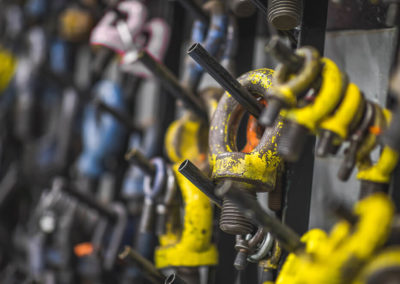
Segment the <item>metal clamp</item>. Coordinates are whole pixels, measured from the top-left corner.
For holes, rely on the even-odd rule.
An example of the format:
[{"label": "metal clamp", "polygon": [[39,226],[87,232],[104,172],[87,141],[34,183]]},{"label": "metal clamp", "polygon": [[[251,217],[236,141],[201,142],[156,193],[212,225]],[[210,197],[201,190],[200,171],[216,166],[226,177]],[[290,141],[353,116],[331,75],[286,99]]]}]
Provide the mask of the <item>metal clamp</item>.
[{"label": "metal clamp", "polygon": [[144,180],[144,191],[145,197],[143,209],[139,227],[140,232],[152,232],[154,231],[156,207],[157,198],[159,198],[165,186],[166,176],[166,171],[165,162],[160,158],[155,158],[151,161],[155,168],[155,173],[154,177],[146,176]]}]

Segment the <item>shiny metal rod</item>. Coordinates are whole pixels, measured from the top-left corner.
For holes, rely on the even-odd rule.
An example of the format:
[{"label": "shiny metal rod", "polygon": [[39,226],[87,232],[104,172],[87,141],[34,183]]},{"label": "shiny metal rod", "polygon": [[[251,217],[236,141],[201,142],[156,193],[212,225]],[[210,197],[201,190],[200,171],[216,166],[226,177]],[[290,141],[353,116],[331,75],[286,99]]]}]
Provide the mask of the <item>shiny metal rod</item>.
[{"label": "shiny metal rod", "polygon": [[133,149],[125,155],[125,159],[129,161],[131,163],[137,166],[144,172],[152,177],[154,177],[156,170],[155,166],[137,149]]},{"label": "shiny metal rod", "polygon": [[202,9],[194,0],[175,0],[177,1],[187,10],[191,13],[199,20],[206,24],[210,23],[209,22],[209,17]]},{"label": "shiny metal rod", "polygon": [[182,101],[185,106],[195,113],[198,117],[202,119],[206,122],[208,121],[208,116],[204,106],[200,100],[191,92],[183,87],[178,80],[170,70],[163,64],[155,59],[145,50],[138,52],[134,55],[134,61],[139,61],[145,65],[160,81],[163,86],[174,96]]},{"label": "shiny metal rod", "polygon": [[267,17],[268,17],[268,6],[265,4],[260,0],[251,0],[252,3]]},{"label": "shiny metal rod", "polygon": [[185,160],[179,167],[178,171],[190,181],[194,185],[203,192],[206,196],[210,198],[211,201],[221,208],[222,206],[222,200],[214,194],[214,190],[216,186],[212,180],[205,175],[192,163],[188,160]]},{"label": "shiny metal rod", "polygon": [[118,257],[122,260],[126,260],[131,262],[145,272],[145,275],[152,283],[157,284],[164,283],[165,280],[166,282],[166,277],[160,272],[157,269],[152,263],[130,247],[129,246],[125,246],[124,250],[120,253]]},{"label": "shiny metal rod", "polygon": [[261,106],[249,91],[238,82],[223,66],[218,63],[216,59],[209,54],[200,43],[194,43],[189,49],[187,53],[213,77],[225,90],[229,92],[232,97],[250,113],[257,118],[260,116],[261,110]]},{"label": "shiny metal rod", "polygon": [[165,281],[164,284],[186,284],[186,282],[182,279],[175,273],[173,273],[169,275]]},{"label": "shiny metal rod", "polygon": [[131,121],[128,116],[103,102],[103,101],[97,98],[96,97],[93,101],[94,105],[100,109],[100,110],[105,112],[111,115],[119,122],[123,125],[131,132],[141,132],[142,130],[134,125]]}]

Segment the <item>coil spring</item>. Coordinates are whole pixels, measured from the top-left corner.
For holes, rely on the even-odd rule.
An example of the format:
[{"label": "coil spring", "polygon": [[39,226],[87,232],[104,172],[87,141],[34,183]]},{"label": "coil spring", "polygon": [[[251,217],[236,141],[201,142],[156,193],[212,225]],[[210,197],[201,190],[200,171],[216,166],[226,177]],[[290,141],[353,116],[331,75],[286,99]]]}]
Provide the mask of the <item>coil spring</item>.
[{"label": "coil spring", "polygon": [[[237,235],[243,235],[252,233],[254,231],[255,227],[249,219],[243,215],[236,205],[230,200],[224,197],[223,204],[220,219],[219,225],[221,230],[228,234]],[[256,199],[256,195],[247,191],[243,191],[254,199]]]},{"label": "coil spring", "polygon": [[299,25],[301,16],[301,4],[299,0],[270,0],[268,7],[268,21],[276,28],[280,30],[289,30],[294,28]]}]

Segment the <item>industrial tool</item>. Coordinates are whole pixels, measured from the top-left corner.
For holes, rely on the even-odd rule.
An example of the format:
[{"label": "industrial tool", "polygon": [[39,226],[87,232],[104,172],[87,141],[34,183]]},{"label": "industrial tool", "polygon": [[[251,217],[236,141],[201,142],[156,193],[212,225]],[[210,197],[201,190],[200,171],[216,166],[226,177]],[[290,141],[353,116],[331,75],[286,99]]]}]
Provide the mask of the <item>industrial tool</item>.
[{"label": "industrial tool", "polygon": [[[93,178],[99,178],[106,168],[106,160],[110,158],[111,156],[121,152],[126,133],[125,128],[116,121],[111,115],[104,113],[99,114],[94,107],[89,105],[85,110],[85,114],[83,136],[83,142],[84,150],[79,159],[78,166],[80,174]],[[122,93],[118,85],[110,81],[102,81],[97,87],[98,92],[97,95],[102,100],[119,111],[124,112],[125,108]]]},{"label": "industrial tool", "polygon": [[399,281],[400,277],[400,264],[399,260],[400,255],[399,246],[392,246],[386,248],[376,256],[364,266],[361,272],[353,282],[355,284],[361,284],[363,283],[374,284],[383,283],[381,284],[395,283]]},{"label": "industrial tool", "polygon": [[[271,103],[267,107],[260,120],[263,124],[271,124],[280,111],[286,123],[278,140],[278,152],[286,161],[296,161],[302,152],[308,132],[321,136],[315,153],[323,158],[329,154],[335,154],[344,141],[350,141],[350,145],[345,154],[344,160],[338,174],[340,179],[347,180],[356,164],[360,171],[358,178],[365,180],[371,179],[378,183],[388,181],[392,166],[397,158],[391,154],[392,160],[376,164],[381,170],[381,177],[372,177],[375,168],[371,169],[366,175],[362,169],[370,168],[371,164],[369,154],[377,146],[377,138],[387,127],[390,115],[387,111],[366,100],[356,85],[349,83],[345,75],[341,73],[334,63],[326,59],[319,59],[318,54],[310,48],[304,46],[303,50],[315,55],[311,61],[314,65],[307,66],[305,57],[298,52],[294,53],[285,47],[278,39],[273,39],[268,48],[282,62],[274,76],[272,87],[273,91],[267,94],[266,99],[272,98]],[[295,73],[300,68],[308,72]],[[383,171],[381,163],[385,163],[387,168]],[[293,88],[293,86],[302,87],[299,89]],[[367,184],[363,182],[363,189]],[[318,66],[322,66],[321,71]],[[301,82],[298,86],[296,82]],[[390,151],[386,148],[385,152]]]},{"label": "industrial tool", "polygon": [[138,52],[136,51],[129,52],[129,57],[132,62],[139,61],[143,63],[148,69],[152,71],[155,76],[160,82],[165,89],[178,99],[182,100],[185,106],[191,110],[198,116],[202,119],[206,121],[208,120],[207,115],[205,111],[201,101],[191,92],[180,85],[178,79],[174,76],[172,72],[165,67],[162,63],[154,59],[146,50]]},{"label": "industrial tool", "polygon": [[92,32],[90,41],[92,45],[100,48],[105,47],[123,56],[121,63],[121,67],[123,71],[142,78],[149,78],[152,74],[141,63],[130,60],[129,52],[135,50],[146,49],[152,56],[158,60],[162,60],[164,56],[169,43],[170,33],[168,24],[162,18],[154,18],[148,21],[147,17],[148,13],[146,6],[139,1],[121,1],[114,9],[109,11],[101,20]]},{"label": "industrial tool", "polygon": [[[215,56],[220,52],[227,33],[228,17],[225,12],[223,3],[220,1],[209,1],[203,6],[211,12],[210,23],[198,20],[194,22],[192,30],[192,42],[203,42],[206,50]],[[204,71],[202,67],[188,57],[186,57],[186,64],[183,75],[182,84],[184,87],[196,93]],[[205,31],[208,25],[207,34]]]},{"label": "industrial tool", "polygon": [[75,42],[79,42],[84,40],[88,38],[90,31],[94,24],[94,20],[89,10],[78,7],[69,7],[64,10],[60,16],[59,26],[60,34],[63,38],[69,41]]},{"label": "industrial tool", "polygon": [[[178,274],[181,274],[179,267],[183,266],[190,267],[192,272],[187,275],[181,275],[185,280],[187,276],[194,281],[192,277],[198,273],[194,273],[198,266],[215,265],[217,253],[215,247],[210,244],[212,224],[211,223],[211,207],[207,198],[201,194],[198,190],[191,187],[186,183],[181,183],[184,181],[182,176],[177,176],[177,165],[175,165],[172,172],[168,172],[166,192],[161,203],[162,207],[154,205],[154,201],[150,200],[151,196],[147,195],[141,224],[142,229],[150,229],[149,226],[156,223],[154,219],[150,217],[157,213],[158,224],[157,227],[157,232],[162,233],[159,237],[160,247],[156,248],[155,257],[155,264],[158,269],[173,268],[178,269]],[[161,183],[157,179],[160,173],[157,174],[155,166],[137,151],[131,151],[128,158],[151,176],[155,176],[154,185]],[[179,224],[176,220],[178,212],[172,208],[177,206],[173,202],[176,191],[176,184],[174,176],[175,176],[180,190],[182,193],[185,206],[184,224]]]},{"label": "industrial tool", "polygon": [[14,76],[15,70],[16,72],[17,61],[16,57],[11,53],[6,50],[2,49],[0,49],[0,61],[3,62],[1,66],[0,73],[0,93],[2,94],[4,91],[9,85],[11,81]]},{"label": "industrial tool", "polygon": [[125,43],[118,30],[119,25],[120,27],[126,25],[125,29],[127,29],[129,35],[132,39],[136,37],[140,34],[147,19],[148,11],[144,4],[138,1],[122,1],[113,9],[107,12],[92,31],[90,38],[90,43],[95,46],[104,46],[118,53],[123,54],[126,50]]},{"label": "industrial tool", "polygon": [[254,5],[251,0],[230,0],[229,6],[236,16],[241,17],[248,17],[254,14],[255,10],[256,10]]},{"label": "industrial tool", "polygon": [[[210,162],[212,169],[213,182],[218,183],[226,178],[245,185],[247,194],[254,199],[256,191],[274,191],[278,192],[280,175],[283,171],[283,164],[275,151],[277,147],[276,141],[283,123],[279,120],[272,128],[257,131],[258,127],[256,119],[260,116],[263,97],[266,93],[271,84],[272,69],[260,69],[251,71],[243,75],[236,81],[199,43],[195,43],[188,49],[188,54],[204,67],[216,81],[224,87],[227,91],[220,100],[210,125],[209,141],[210,153]],[[273,241],[265,232],[256,229],[252,222],[243,216],[229,200],[223,200],[220,222],[220,228],[227,233],[237,235],[236,246],[238,253],[234,264],[237,269],[244,270],[248,260],[258,262],[266,256],[266,252],[271,249]],[[246,109],[250,114],[247,129],[250,137],[254,137],[254,145],[251,138],[247,140],[247,145],[242,149],[238,149],[237,138],[239,125],[243,118]],[[279,193],[275,203],[274,210],[279,211],[281,207],[280,197],[281,193]],[[270,205],[274,204],[274,198],[270,199]],[[256,246],[262,249],[256,253]],[[208,185],[204,190],[210,191]]]},{"label": "industrial tool", "polygon": [[[172,230],[171,224],[167,223],[166,234],[160,236],[160,246],[156,249],[155,258],[156,267],[160,269],[174,268],[179,276],[189,283],[199,283],[199,268],[213,266],[217,264],[218,257],[215,245],[211,243],[211,239],[213,226],[212,221],[212,207],[210,201],[178,172],[179,164],[184,160],[190,158],[193,162],[206,168],[207,146],[207,140],[202,137],[207,137],[207,127],[206,123],[215,110],[216,101],[221,93],[220,89],[208,88],[199,92],[201,98],[204,102],[194,95],[201,77],[202,69],[188,60],[183,77],[183,87],[167,69],[143,51],[135,57],[145,64],[161,81],[169,91],[183,100],[184,104],[192,113],[187,112],[182,117],[171,124],[167,131],[165,139],[166,151],[169,158],[174,164],[172,168],[183,199],[184,211],[183,221],[178,231]],[[224,32],[219,29],[226,28],[227,19],[220,8],[222,4],[218,2],[212,3],[216,6],[211,10],[211,24],[205,40],[207,46],[215,52],[219,51]],[[198,21],[194,24],[192,38],[203,38],[206,23]],[[173,278],[168,280],[170,284]]]},{"label": "industrial tool", "polygon": [[43,29],[36,27],[30,29],[27,35],[29,39],[29,52],[25,56],[20,58],[15,75],[15,91],[16,95],[15,102],[16,106],[15,117],[16,124],[15,131],[15,135],[22,141],[30,141],[40,136],[41,122],[33,118],[38,115],[41,101],[40,90],[38,83],[40,76],[37,71],[44,62],[45,56],[45,37]]},{"label": "industrial tool", "polygon": [[[144,124],[132,123],[134,117],[138,116],[133,112],[138,108],[138,94],[140,89],[147,91],[148,83],[153,81],[153,74],[140,62],[131,61],[129,53],[144,49],[156,59],[162,61],[169,43],[170,33],[169,27],[163,19],[159,18],[148,19],[148,10],[144,3],[137,1],[122,1],[113,9],[107,12],[91,34],[91,42],[93,46],[104,48],[118,53],[122,58],[120,66],[126,80],[133,81],[135,86],[126,95],[130,98],[127,102],[130,106],[129,116],[120,114],[117,110],[98,105],[104,110],[111,113],[133,131],[129,140],[129,149],[136,148],[141,150],[145,156],[149,158],[160,154],[162,150],[162,137],[164,136],[168,103],[155,106],[150,110],[155,112],[151,117],[151,121]],[[153,191],[151,181],[154,176],[144,177],[143,172],[135,166],[130,166],[125,174],[122,186],[122,197],[126,200],[130,215],[129,228],[126,237],[134,241],[134,246],[142,256],[148,259],[152,259],[157,235],[165,231],[165,222],[166,214],[173,200],[166,200],[167,206],[161,200],[165,192],[165,179],[168,171],[163,160],[158,159],[157,165],[161,165],[162,170],[158,172],[159,182],[157,189]],[[137,282],[141,281],[140,271],[128,267],[124,273],[126,282]],[[155,100],[165,101],[157,84],[155,88]],[[165,196],[174,197],[167,194],[175,188],[169,188]],[[132,154],[129,160],[134,160],[136,154]],[[145,196],[145,204],[143,207],[143,196]],[[157,214],[161,218],[156,218],[156,210]],[[139,216],[144,209],[142,217]]]},{"label": "industrial tool", "polygon": [[[319,56],[316,50],[312,49],[301,49],[294,53],[277,38],[272,38],[266,49],[279,60],[284,63],[276,68],[276,72],[273,78],[274,83],[273,86],[268,94],[269,102],[269,107],[264,112],[261,119],[261,123],[267,126],[272,124],[278,116],[280,111],[284,107],[293,107],[297,102],[297,97],[303,95],[309,86],[317,77],[320,70]],[[289,73],[294,73],[298,75],[289,79]]]},{"label": "industrial tool", "polygon": [[[384,244],[389,234],[394,213],[394,206],[385,194],[377,193],[370,195],[356,204],[352,214],[356,218],[345,219],[337,223],[329,235],[319,229],[312,229],[301,238],[288,227],[264,212],[257,202],[247,196],[233,182],[226,182],[216,190],[219,196],[225,195],[241,208],[243,214],[273,234],[280,242],[285,249],[291,252],[284,264],[275,283],[351,283],[361,272],[366,263],[375,257],[379,258],[379,250]],[[374,233],[369,232],[373,229]]]},{"label": "industrial tool", "polygon": [[[119,248],[122,242],[127,222],[127,214],[122,204],[116,203],[105,205],[96,200],[87,193],[83,192],[72,183],[67,184],[63,178],[58,177],[54,179],[51,190],[43,193],[32,217],[32,231],[29,232],[31,241],[38,240],[38,242],[28,243],[29,247],[30,265],[32,275],[36,278],[40,278],[43,271],[53,266],[61,269],[60,275],[55,277],[62,279],[63,271],[69,274],[69,279],[73,278],[72,270],[73,258],[71,249],[74,245],[74,252],[79,259],[81,266],[78,273],[80,277],[88,279],[99,279],[101,272],[110,273],[114,267]],[[71,235],[76,225],[85,229],[79,234],[80,239],[71,240]],[[84,242],[86,233],[90,236],[90,242]],[[85,257],[86,261],[82,262]]]},{"label": "industrial tool", "polygon": [[[289,30],[294,28],[300,24],[302,3],[300,0],[286,0],[282,1],[276,0],[269,0],[268,3],[268,20],[276,29],[281,30]],[[260,0],[252,0],[255,1],[260,2]]]}]

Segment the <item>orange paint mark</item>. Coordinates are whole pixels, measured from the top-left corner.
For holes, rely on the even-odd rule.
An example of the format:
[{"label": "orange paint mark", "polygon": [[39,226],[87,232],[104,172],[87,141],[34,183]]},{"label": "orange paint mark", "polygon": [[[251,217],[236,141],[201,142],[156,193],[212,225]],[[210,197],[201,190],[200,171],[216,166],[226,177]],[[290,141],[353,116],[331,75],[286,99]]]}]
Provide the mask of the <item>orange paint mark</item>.
[{"label": "orange paint mark", "polygon": [[373,126],[369,127],[370,134],[371,133],[375,135],[379,135],[383,132],[382,128],[381,128],[378,126]]},{"label": "orange paint mark", "polygon": [[75,255],[78,257],[83,257],[89,255],[93,253],[94,249],[92,244],[88,242],[84,242],[86,243],[82,243],[75,245],[74,250]]},{"label": "orange paint mark", "polygon": [[[258,124],[257,119],[253,116],[249,116],[247,127],[246,138],[247,142],[243,149],[242,148],[241,152],[248,153],[252,151],[259,143],[262,135],[264,131],[264,128]],[[258,102],[262,103],[265,107],[267,105],[266,101],[263,99]]]}]

